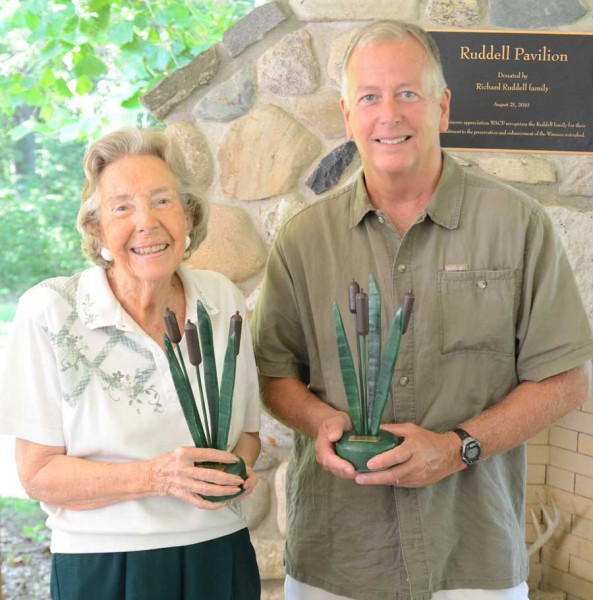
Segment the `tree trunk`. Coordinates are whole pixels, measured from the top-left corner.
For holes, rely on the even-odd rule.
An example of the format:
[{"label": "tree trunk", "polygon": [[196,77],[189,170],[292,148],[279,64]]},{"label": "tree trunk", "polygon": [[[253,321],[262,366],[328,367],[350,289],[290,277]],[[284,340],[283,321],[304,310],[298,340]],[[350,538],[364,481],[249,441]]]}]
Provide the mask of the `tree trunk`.
[{"label": "tree trunk", "polygon": [[[16,151],[14,161],[16,175],[31,176],[35,173],[35,157],[36,139],[34,133],[29,133],[15,143]],[[34,115],[36,111],[36,107],[32,107],[27,105],[20,105],[15,112],[15,122],[17,125],[25,121]]]}]

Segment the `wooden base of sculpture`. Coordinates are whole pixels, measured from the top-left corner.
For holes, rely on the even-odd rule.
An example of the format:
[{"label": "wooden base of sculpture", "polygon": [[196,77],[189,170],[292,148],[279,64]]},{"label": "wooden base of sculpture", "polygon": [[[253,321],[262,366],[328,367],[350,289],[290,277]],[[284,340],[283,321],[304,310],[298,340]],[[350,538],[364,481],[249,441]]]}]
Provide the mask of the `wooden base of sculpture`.
[{"label": "wooden base of sculpture", "polygon": [[397,446],[400,442],[398,438],[390,432],[380,429],[377,436],[362,436],[357,434],[353,431],[346,432],[342,437],[335,445],[335,450],[337,455],[351,463],[358,472],[367,472],[372,470],[367,467],[367,462],[374,456],[389,450]]}]

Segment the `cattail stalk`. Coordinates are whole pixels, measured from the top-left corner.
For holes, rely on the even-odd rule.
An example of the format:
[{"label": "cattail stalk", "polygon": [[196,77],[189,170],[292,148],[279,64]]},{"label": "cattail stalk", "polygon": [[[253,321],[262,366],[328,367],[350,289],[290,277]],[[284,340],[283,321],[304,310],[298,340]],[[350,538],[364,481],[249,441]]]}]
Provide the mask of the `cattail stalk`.
[{"label": "cattail stalk", "polygon": [[212,443],[212,429],[210,416],[208,411],[206,405],[202,382],[202,379],[199,367],[202,361],[202,357],[200,347],[197,329],[196,325],[188,319],[184,328],[186,342],[190,363],[195,366],[200,400],[204,422],[204,428],[206,436],[207,445],[210,447]]},{"label": "cattail stalk", "polygon": [[234,332],[235,334],[235,355],[239,355],[241,337],[242,327],[242,323],[243,321],[238,310],[230,319],[229,334],[229,340]]},{"label": "cattail stalk", "polygon": [[362,435],[368,435],[368,408],[367,404],[368,396],[368,385],[367,368],[368,364],[367,349],[367,336],[369,332],[369,314],[368,295],[361,290],[356,296],[355,300],[356,310],[356,329],[357,351],[359,371],[359,382],[361,414]]},{"label": "cattail stalk", "polygon": [[171,342],[175,344],[181,366],[188,385],[190,385],[189,378],[179,344],[182,338],[175,313],[166,307],[164,319],[166,331]]}]

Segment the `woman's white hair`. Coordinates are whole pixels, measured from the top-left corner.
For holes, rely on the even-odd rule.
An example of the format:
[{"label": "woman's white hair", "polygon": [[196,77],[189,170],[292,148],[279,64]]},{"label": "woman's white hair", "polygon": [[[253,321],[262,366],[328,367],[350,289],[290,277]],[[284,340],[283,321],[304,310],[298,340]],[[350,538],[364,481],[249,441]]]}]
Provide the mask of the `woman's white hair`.
[{"label": "woman's white hair", "polygon": [[126,127],[107,134],[90,144],[85,154],[83,164],[86,179],[83,184],[80,207],[77,219],[77,228],[82,236],[81,245],[84,253],[96,264],[106,268],[110,265],[100,255],[99,225],[98,210],[100,203],[98,188],[99,178],[106,167],[126,155],[138,155],[155,156],[161,159],[172,172],[176,180],[179,197],[192,223],[192,228],[189,235],[191,242],[184,255],[184,259],[188,257],[206,237],[209,206],[188,167],[183,154],[177,144],[163,129],[151,128],[142,129],[131,127]]}]

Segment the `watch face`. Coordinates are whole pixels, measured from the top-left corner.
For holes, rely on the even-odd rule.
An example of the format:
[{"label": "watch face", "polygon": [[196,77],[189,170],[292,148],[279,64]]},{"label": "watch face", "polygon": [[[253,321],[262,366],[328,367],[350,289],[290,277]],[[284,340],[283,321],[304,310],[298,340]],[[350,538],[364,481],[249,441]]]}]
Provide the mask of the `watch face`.
[{"label": "watch face", "polygon": [[470,440],[465,446],[464,450],[463,455],[467,463],[470,464],[477,461],[479,459],[481,452],[481,448],[479,443],[475,440]]}]

